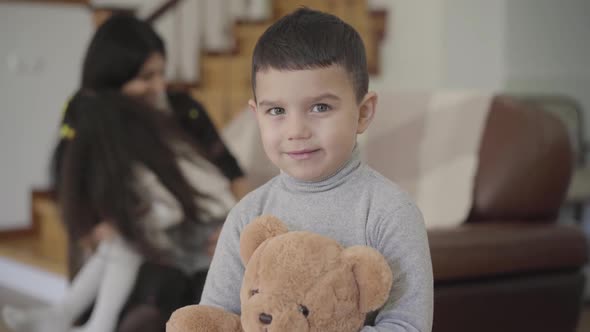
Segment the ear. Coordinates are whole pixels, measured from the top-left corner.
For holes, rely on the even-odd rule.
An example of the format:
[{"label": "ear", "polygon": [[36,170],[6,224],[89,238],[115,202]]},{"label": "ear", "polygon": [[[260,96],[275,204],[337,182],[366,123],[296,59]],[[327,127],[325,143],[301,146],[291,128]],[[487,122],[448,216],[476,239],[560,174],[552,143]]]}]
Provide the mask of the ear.
[{"label": "ear", "polygon": [[357,284],[359,288],[359,310],[363,313],[367,313],[379,308],[387,301],[391,289],[393,276],[389,265],[383,256],[376,250],[370,247],[364,246],[353,246],[344,250],[342,254],[343,261],[350,263]]},{"label": "ear", "polygon": [[248,106],[251,112],[256,113],[257,108],[257,104],[256,103],[253,99],[249,99],[248,102]]},{"label": "ear", "polygon": [[245,267],[254,252],[265,240],[288,232],[287,226],[277,218],[273,216],[260,216],[252,221],[250,224],[246,225],[241,234],[240,239],[240,256]]},{"label": "ear", "polygon": [[360,104],[359,109],[359,117],[358,121],[357,134],[362,134],[366,130],[373,119],[376,111],[377,100],[378,98],[376,92],[368,92],[363,99]]}]

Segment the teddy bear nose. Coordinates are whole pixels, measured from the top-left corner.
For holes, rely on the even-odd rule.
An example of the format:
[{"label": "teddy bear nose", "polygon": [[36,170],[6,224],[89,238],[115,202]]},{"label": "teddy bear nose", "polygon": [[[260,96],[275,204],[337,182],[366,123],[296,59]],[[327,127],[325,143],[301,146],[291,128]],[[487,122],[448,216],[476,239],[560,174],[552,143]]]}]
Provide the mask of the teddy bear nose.
[{"label": "teddy bear nose", "polygon": [[266,325],[271,324],[272,320],[272,316],[268,314],[264,313],[261,313],[259,316],[259,318],[260,322]]}]

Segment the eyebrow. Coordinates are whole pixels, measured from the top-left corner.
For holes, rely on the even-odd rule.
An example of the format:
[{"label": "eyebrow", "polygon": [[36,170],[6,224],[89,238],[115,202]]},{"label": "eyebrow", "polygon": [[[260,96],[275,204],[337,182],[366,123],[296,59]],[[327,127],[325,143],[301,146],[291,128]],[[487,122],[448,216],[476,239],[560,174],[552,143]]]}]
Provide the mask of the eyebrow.
[{"label": "eyebrow", "polygon": [[314,97],[312,97],[308,99],[308,103],[314,103],[319,101],[328,99],[331,100],[336,101],[340,101],[340,97],[332,93],[327,92],[329,93],[324,93]]},{"label": "eyebrow", "polygon": [[[306,100],[307,103],[314,103],[323,100],[330,99],[334,101],[340,101],[340,97],[332,93],[327,92],[329,93],[324,93],[317,96],[315,96],[311,97]],[[259,102],[259,106],[274,106],[282,104],[280,101],[270,100],[263,100]]]}]

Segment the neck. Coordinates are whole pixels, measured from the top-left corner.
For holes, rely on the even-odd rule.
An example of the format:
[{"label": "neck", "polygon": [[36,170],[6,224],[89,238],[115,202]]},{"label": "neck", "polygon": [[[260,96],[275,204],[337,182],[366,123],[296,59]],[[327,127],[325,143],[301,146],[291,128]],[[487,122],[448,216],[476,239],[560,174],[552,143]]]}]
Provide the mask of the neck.
[{"label": "neck", "polygon": [[282,171],[280,177],[283,185],[289,190],[304,192],[323,192],[337,187],[346,181],[351,173],[358,169],[361,163],[359,150],[356,144],[349,159],[345,162],[332,174],[321,179],[310,181],[301,180],[293,177]]}]

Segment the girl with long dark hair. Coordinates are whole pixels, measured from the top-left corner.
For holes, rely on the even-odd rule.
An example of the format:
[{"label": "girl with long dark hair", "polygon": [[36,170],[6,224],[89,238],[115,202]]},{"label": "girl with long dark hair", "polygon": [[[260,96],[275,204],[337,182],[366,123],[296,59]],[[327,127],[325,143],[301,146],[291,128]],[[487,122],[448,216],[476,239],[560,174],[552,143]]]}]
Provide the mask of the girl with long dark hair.
[{"label": "girl with long dark hair", "polygon": [[[163,321],[178,306],[198,302],[209,261],[208,247],[219,225],[235,202],[245,191],[243,174],[234,158],[224,144],[202,106],[185,93],[166,93],[164,79],[165,49],[162,41],[149,24],[129,15],[115,15],[98,28],[90,43],[83,64],[81,87],[67,105],[61,125],[60,138],[53,155],[51,176],[72,246],[82,241],[94,243],[96,248],[83,264],[61,302],[51,307],[26,311],[4,310],[5,321],[17,331],[68,331],[76,319],[94,302],[90,318],[79,331],[113,332],[132,298],[142,303],[152,301]],[[159,290],[167,277],[153,276],[163,271],[152,266],[172,267],[182,273],[165,291]],[[141,280],[146,281],[147,294],[135,294]],[[153,330],[164,330],[162,326],[149,326]]]},{"label": "girl with long dark hair", "polygon": [[[4,311],[7,322],[15,331],[45,331],[60,332],[69,331],[76,319],[94,302],[94,306],[89,321],[77,331],[114,331],[120,314],[133,288],[141,264],[146,261],[178,268],[188,275],[207,268],[209,261],[206,249],[208,239],[218,227],[235,201],[229,189],[229,181],[206,159],[199,154],[198,143],[187,137],[172,118],[144,103],[116,92],[96,93],[81,92],[73,98],[68,111],[75,118],[65,139],[67,143],[61,153],[58,196],[63,218],[69,235],[75,238],[88,237],[99,224],[107,223],[116,231],[116,235],[100,241],[97,249],[82,267],[62,301],[50,307],[23,312],[15,310]],[[186,298],[188,304],[196,300]]]}]

